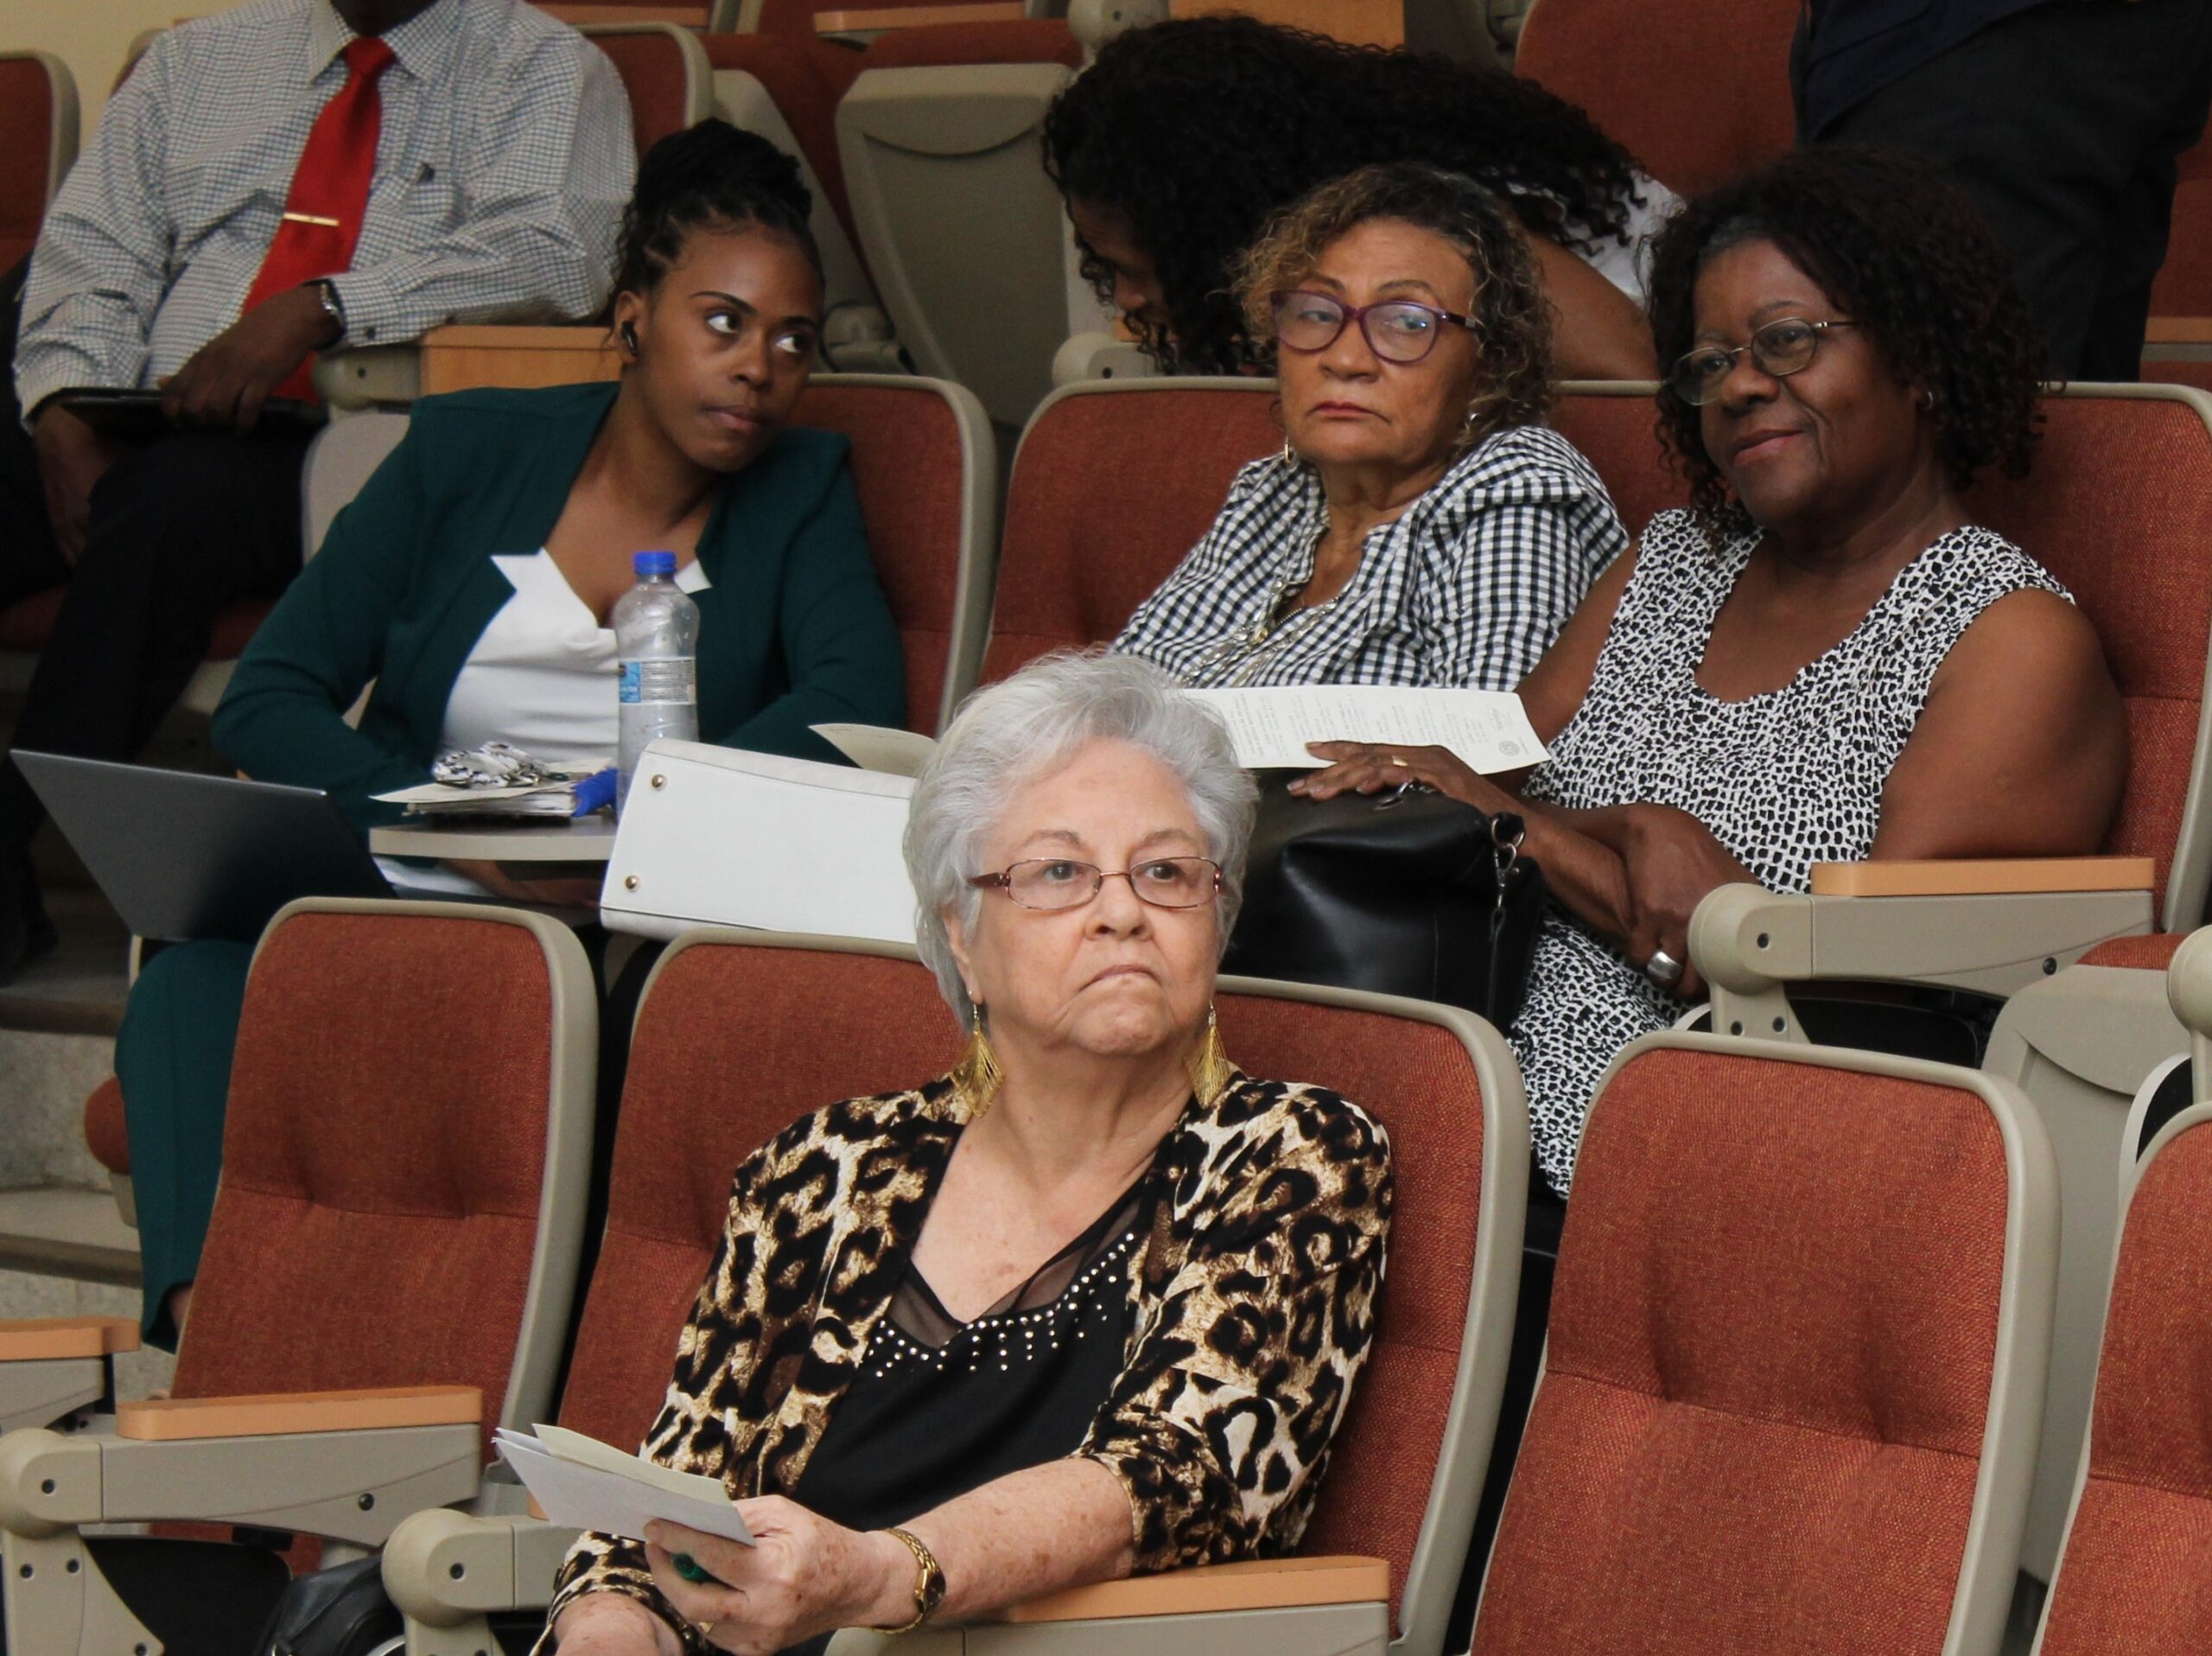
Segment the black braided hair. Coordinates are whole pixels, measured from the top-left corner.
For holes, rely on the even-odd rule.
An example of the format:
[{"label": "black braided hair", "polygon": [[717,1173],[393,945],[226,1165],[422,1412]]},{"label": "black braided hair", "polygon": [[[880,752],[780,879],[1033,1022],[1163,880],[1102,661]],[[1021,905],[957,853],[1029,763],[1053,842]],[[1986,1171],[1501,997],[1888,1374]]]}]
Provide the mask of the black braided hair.
[{"label": "black braided hair", "polygon": [[[2037,395],[2048,363],[2041,333],[2014,279],[2012,259],[1968,196],[1923,160],[1899,152],[1853,145],[1824,145],[1793,154],[1691,201],[1655,238],[1648,302],[1660,364],[1672,365],[1694,345],[1696,277],[1713,256],[1748,241],[1770,240],[1855,322],[1899,378],[1933,393],[1937,451],[1955,487],[1993,464],[2013,477],[2026,474],[2038,435]],[[1719,528],[1730,513],[1726,483],[1703,445],[1698,410],[1662,387],[1658,430],[1690,488],[1693,507],[1709,527]]]},{"label": "black braided hair", "polygon": [[[1578,109],[1526,80],[1427,54],[1360,47],[1237,16],[1206,16],[1133,29],[1114,38],[1052,105],[1043,126],[1045,166],[1063,194],[1121,213],[1156,265],[1173,335],[1146,341],[1162,360],[1196,371],[1232,372],[1255,365],[1258,357],[1230,290],[1235,260],[1272,214],[1322,183],[1366,165],[1413,160],[1471,178],[1491,188],[1524,226],[1580,252],[1595,253],[1608,241],[1627,245],[1630,207],[1638,200],[1636,162]],[[1087,255],[1084,274],[1109,298],[1112,272]]]},{"label": "black braided hair", "polygon": [[764,138],[711,118],[654,143],[641,160],[635,190],[625,212],[619,243],[617,290],[648,294],[680,257],[686,235],[700,228],[734,229],[754,225],[785,234],[797,244],[819,279],[823,261],[810,227],[812,195],[802,182],[798,162]]}]

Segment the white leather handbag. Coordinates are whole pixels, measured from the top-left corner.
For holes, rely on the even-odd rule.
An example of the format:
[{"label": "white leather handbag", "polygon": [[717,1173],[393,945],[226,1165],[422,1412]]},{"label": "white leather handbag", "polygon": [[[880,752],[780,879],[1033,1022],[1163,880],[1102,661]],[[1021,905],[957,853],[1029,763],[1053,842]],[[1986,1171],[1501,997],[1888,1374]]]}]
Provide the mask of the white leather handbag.
[{"label": "white leather handbag", "polygon": [[653,742],[639,761],[618,826],[601,899],[602,923],[610,930],[665,939],[702,923],[913,943],[915,901],[900,848],[914,781],[906,777],[688,742],[664,740]]}]

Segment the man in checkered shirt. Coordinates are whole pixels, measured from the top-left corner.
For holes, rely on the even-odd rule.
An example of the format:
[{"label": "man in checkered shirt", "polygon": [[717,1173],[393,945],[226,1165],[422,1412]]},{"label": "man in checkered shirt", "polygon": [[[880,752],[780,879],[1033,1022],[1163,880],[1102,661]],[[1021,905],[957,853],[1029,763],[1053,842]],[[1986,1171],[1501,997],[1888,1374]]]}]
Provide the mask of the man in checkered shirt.
[{"label": "man in checkered shirt", "polygon": [[[114,759],[135,755],[205,655],[215,616],[241,599],[275,596],[300,566],[302,428],[257,418],[264,402],[313,350],[404,342],[448,322],[584,320],[607,296],[615,233],[636,169],[627,103],[611,63],[582,36],[519,0],[255,0],[238,10],[181,25],[159,36],[111,100],[99,132],[51,207],[28,270],[12,366],[15,406],[0,407],[0,607],[66,583],[64,601],[16,733],[18,746]],[[355,47],[374,61],[374,165],[350,267],[245,304],[269,255],[317,118],[349,86],[349,44],[372,35],[391,49]],[[17,770],[0,766],[0,981],[51,940],[25,852],[39,810]],[[60,393],[86,387],[162,388],[174,431],[148,443],[111,442],[60,404]],[[346,156],[365,169],[367,143],[353,143]],[[337,169],[299,187],[327,194]]]}]

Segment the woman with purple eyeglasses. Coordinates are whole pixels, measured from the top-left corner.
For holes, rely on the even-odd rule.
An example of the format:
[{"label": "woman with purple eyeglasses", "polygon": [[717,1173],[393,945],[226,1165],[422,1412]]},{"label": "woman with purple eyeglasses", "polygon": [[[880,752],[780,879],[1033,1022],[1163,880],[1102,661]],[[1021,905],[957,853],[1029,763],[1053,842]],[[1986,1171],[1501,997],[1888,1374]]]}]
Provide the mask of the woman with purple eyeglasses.
[{"label": "woman with purple eyeglasses", "polygon": [[1551,399],[1551,315],[1535,264],[1504,209],[1473,181],[1417,163],[1364,168],[1321,187],[1275,218],[1244,257],[1236,287],[1253,337],[1274,341],[1284,449],[1242,469],[1212,528],[1137,611],[1112,647],[1154,660],[1193,687],[1336,684],[1513,689],[1541,656],[1598,575],[1628,542],[1596,470],[1544,421]]}]

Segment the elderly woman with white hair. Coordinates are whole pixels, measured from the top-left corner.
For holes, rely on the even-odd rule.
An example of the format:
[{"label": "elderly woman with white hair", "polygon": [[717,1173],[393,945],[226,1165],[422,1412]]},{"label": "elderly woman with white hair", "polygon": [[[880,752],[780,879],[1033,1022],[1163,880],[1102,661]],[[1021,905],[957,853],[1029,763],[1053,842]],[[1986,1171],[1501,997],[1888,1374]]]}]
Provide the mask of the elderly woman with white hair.
[{"label": "elderly woman with white hair", "polygon": [[666,1465],[718,1476],[736,1499],[757,1547],[655,1523],[644,1544],[587,1534],[563,1567],[549,1625],[566,1656],[782,1651],[846,1626],[894,1629],[971,1618],[1056,1590],[1135,1573],[1285,1553],[1299,1540],[1372,1332],[1393,1197],[1387,1137],[1357,1105],[1319,1087],[1248,1078],[1224,1054],[1211,1010],[1216,969],[1236,908],[1255,796],[1217,720],[1153,666],[1124,657],[1058,656],[974,696],[949,729],[916,787],[906,843],[923,952],[970,1039],[952,1073],[916,1087],[833,1104],[785,1130],[738,1169],[724,1239],[679,1345],[671,1392],[645,1451]]}]

